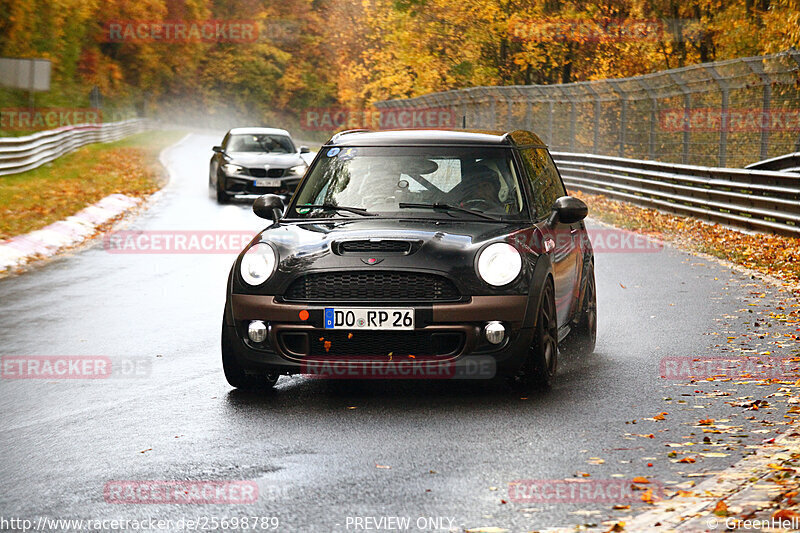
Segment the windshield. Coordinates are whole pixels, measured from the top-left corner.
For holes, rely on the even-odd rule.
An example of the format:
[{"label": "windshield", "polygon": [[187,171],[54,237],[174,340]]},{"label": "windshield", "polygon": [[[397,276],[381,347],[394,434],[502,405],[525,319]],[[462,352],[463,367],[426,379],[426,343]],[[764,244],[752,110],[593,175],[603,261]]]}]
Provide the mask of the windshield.
[{"label": "windshield", "polygon": [[282,135],[262,134],[238,134],[231,136],[228,142],[227,151],[232,152],[256,152],[279,153],[292,153],[296,151],[291,140],[287,137]]},{"label": "windshield", "polygon": [[[321,156],[296,195],[296,202],[288,217],[315,217],[354,216],[346,212],[329,209],[303,207],[303,205],[356,207],[375,214],[409,216],[432,216],[432,210],[425,207],[434,204],[444,204],[494,216],[500,219],[520,219],[526,211],[510,148],[459,147],[333,147],[322,147]],[[465,218],[470,214],[451,210],[446,216]],[[406,204],[423,204],[412,207]]]}]

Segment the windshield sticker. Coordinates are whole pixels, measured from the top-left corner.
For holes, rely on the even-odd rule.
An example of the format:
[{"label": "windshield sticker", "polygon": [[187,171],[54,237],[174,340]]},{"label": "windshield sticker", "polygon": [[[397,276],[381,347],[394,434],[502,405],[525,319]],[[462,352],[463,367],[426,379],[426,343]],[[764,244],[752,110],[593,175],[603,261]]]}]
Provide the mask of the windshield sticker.
[{"label": "windshield sticker", "polygon": [[297,207],[296,210],[298,214],[304,214],[302,215],[309,213],[311,210],[311,208],[307,207]]},{"label": "windshield sticker", "polygon": [[357,149],[355,148],[347,148],[339,154],[339,159],[343,160],[344,161],[353,159],[357,154]]},{"label": "windshield sticker", "polygon": [[335,157],[340,152],[340,148],[336,147],[329,149],[326,155],[330,158],[331,157]]}]

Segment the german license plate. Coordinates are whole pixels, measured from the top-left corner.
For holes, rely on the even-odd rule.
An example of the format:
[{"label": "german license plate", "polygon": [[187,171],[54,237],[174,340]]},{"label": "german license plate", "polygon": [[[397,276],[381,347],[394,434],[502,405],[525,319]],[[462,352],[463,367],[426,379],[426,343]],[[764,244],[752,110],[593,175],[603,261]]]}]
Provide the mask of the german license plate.
[{"label": "german license plate", "polygon": [[281,179],[259,178],[254,180],[256,187],[281,187]]},{"label": "german license plate", "polygon": [[352,329],[375,330],[413,330],[415,323],[414,309],[410,308],[325,308],[324,319],[324,329]]}]

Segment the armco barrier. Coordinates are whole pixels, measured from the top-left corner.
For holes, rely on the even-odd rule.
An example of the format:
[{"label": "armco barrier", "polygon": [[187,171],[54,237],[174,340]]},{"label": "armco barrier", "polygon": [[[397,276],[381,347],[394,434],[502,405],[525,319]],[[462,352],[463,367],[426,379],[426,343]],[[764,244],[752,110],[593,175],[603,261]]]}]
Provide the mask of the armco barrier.
[{"label": "armco barrier", "polygon": [[763,232],[771,232],[800,237],[800,174],[776,171],[693,166],[586,154],[552,152],[553,157],[568,188],[581,190],[701,219]]},{"label": "armco barrier", "polygon": [[130,119],[125,121],[110,123],[77,125],[39,132],[21,137],[0,137],[0,176],[19,173],[36,168],[89,143],[114,141],[149,128],[149,121],[145,119]]}]

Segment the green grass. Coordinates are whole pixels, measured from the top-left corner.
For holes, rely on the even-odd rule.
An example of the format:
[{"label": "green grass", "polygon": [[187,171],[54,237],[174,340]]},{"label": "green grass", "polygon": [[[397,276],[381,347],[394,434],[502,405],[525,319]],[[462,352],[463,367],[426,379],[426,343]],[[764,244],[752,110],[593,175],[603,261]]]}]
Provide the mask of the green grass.
[{"label": "green grass", "polygon": [[178,141],[185,133],[180,131],[152,131],[133,135],[113,143],[97,143],[85,146],[46,165],[23,173],[0,177],[0,240],[35,230],[69,216],[110,194],[118,193],[139,197],[147,196],[160,188],[163,181],[163,170],[158,162],[158,155],[162,149]]}]

